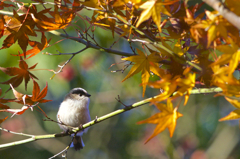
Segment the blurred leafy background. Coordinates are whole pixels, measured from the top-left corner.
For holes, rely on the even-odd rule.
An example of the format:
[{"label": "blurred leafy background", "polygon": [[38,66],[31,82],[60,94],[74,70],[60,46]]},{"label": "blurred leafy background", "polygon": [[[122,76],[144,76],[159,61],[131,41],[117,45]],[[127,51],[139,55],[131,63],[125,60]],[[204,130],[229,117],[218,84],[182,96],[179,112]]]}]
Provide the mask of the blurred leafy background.
[{"label": "blurred leafy background", "polygon": [[[165,159],[171,158],[176,159],[236,159],[240,158],[239,126],[237,121],[223,122],[218,122],[218,119],[228,114],[233,108],[225,99],[209,94],[202,95],[191,95],[189,102],[186,106],[181,106],[179,110],[184,116],[178,119],[177,126],[173,138],[170,138],[167,130],[158,135],[146,144],[144,143],[154,130],[155,125],[148,126],[144,125],[137,125],[136,122],[147,118],[158,111],[151,105],[145,105],[109,119],[95,125],[90,128],[88,132],[83,137],[85,144],[84,150],[76,151],[71,148],[68,152],[68,159],[88,158],[86,159],[121,159],[125,158],[130,159],[144,159],[148,158]],[[74,57],[72,61],[63,69],[63,72],[57,75],[50,81],[50,77],[54,74],[46,70],[31,71],[33,74],[39,78],[38,82],[41,88],[45,87],[47,80],[49,87],[46,99],[52,99],[53,101],[48,103],[40,104],[40,106],[47,114],[51,118],[55,120],[58,108],[64,97],[72,88],[81,87],[85,89],[91,94],[90,111],[92,119],[106,114],[124,107],[114,99],[119,95],[123,103],[130,104],[142,100],[142,88],[139,74],[122,83],[122,79],[127,75],[128,69],[123,73],[119,72],[111,72],[122,68],[124,64],[121,61],[121,56],[114,55],[96,50],[92,49],[88,49]],[[62,137],[64,138],[47,139],[8,148],[1,149],[0,154],[1,158],[8,159],[21,158],[28,159],[33,158],[38,159],[49,158],[64,149],[70,143],[70,137]],[[48,121],[43,121],[44,115],[36,108],[33,112],[29,110],[20,116],[15,115],[13,118],[9,118],[1,124],[2,127],[16,132],[21,132],[29,134],[40,135],[56,133],[62,132],[56,123]],[[26,61],[30,67],[38,62],[36,69],[49,69],[58,70],[58,65],[64,63],[71,56],[53,56],[42,54],[38,55]],[[56,54],[56,50],[65,53],[69,53],[78,51],[85,47],[81,44],[70,40],[64,40],[55,44],[58,41],[62,39],[49,33],[46,38],[52,38],[51,42],[52,46],[43,51],[46,52]],[[21,50],[17,45],[14,45],[8,49],[0,50],[1,57],[0,64],[1,67],[18,67],[18,63],[19,57],[11,56]],[[112,38],[111,32],[101,29],[96,29],[95,36],[102,47],[109,47],[118,37]],[[1,131],[0,134],[0,144],[21,140],[26,138],[21,136]],[[71,35],[78,35],[74,28],[77,26],[80,28],[86,25],[78,18],[73,27],[66,28],[66,32]],[[123,51],[132,52],[126,41],[121,40],[112,48]],[[17,89],[19,92],[31,94],[32,82],[30,80],[27,92],[25,91],[23,83]],[[158,90],[147,88],[145,98],[154,96],[160,92]],[[0,83],[11,78],[0,71]],[[2,95],[8,98],[14,98],[13,93],[10,91]],[[14,103],[7,104],[12,108],[21,108],[21,106]],[[0,84],[0,88],[5,92],[10,86]],[[12,115],[7,113],[0,113],[0,118]],[[80,11],[84,14],[91,14],[88,12]],[[226,105],[229,105],[229,110],[226,110]],[[0,39],[0,45],[2,45],[2,39]],[[176,104],[180,101],[175,101],[175,106]],[[63,158],[59,156],[56,158]]]}]

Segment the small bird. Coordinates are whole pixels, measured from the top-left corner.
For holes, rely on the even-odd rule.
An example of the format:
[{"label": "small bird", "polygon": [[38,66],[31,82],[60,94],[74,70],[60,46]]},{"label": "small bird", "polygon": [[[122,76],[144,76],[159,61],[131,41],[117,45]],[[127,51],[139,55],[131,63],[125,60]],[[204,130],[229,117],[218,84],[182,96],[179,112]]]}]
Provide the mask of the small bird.
[{"label": "small bird", "polygon": [[[59,108],[57,115],[57,119],[59,123],[60,128],[66,132],[71,131],[72,127],[78,127],[90,121],[91,121],[91,119],[89,111],[89,104],[90,100],[89,98],[91,95],[87,93],[87,91],[82,88],[74,88],[66,95],[64,99]],[[70,146],[75,148],[75,150],[79,150],[83,148],[85,146],[81,137],[83,133],[83,131],[81,131],[74,137],[72,145]],[[87,131],[87,127],[84,131],[85,132]]]}]

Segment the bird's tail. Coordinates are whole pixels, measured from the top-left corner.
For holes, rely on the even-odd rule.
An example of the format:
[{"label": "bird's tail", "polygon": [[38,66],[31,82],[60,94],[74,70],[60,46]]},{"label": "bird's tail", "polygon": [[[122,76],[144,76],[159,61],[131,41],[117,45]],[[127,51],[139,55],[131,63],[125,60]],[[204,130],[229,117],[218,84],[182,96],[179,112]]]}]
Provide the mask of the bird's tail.
[{"label": "bird's tail", "polygon": [[82,136],[75,136],[71,145],[72,148],[73,146],[76,151],[82,149],[83,149],[84,145],[85,146],[81,137]]}]

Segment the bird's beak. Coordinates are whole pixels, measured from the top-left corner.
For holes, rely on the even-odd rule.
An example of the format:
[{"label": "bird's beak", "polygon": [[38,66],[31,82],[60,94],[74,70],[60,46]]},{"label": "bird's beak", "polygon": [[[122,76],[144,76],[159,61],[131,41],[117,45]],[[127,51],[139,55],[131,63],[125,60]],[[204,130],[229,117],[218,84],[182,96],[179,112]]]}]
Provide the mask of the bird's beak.
[{"label": "bird's beak", "polygon": [[88,97],[92,96],[91,95],[87,93],[86,96]]}]

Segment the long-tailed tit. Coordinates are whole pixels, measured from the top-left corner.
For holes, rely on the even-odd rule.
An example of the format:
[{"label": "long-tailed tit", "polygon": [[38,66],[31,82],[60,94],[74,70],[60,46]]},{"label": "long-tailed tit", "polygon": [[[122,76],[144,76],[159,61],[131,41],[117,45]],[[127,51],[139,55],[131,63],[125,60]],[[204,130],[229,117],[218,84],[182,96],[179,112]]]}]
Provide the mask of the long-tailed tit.
[{"label": "long-tailed tit", "polygon": [[[60,124],[59,123],[60,128],[64,130],[66,132],[71,130],[71,127],[78,127],[90,121],[91,120],[89,112],[89,104],[90,100],[89,98],[91,95],[87,93],[87,91],[82,88],[74,88],[67,94],[65,98],[61,104],[57,115],[57,119]],[[81,137],[83,133],[83,131],[80,131],[75,137],[71,146],[74,146],[75,150],[79,150],[83,148],[85,146]],[[84,129],[84,132],[88,131],[86,130],[88,129]]]}]

